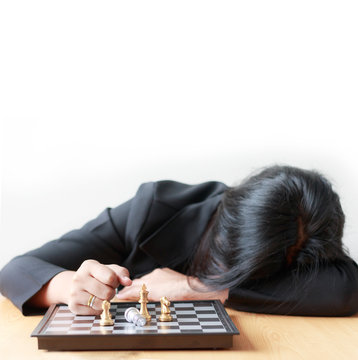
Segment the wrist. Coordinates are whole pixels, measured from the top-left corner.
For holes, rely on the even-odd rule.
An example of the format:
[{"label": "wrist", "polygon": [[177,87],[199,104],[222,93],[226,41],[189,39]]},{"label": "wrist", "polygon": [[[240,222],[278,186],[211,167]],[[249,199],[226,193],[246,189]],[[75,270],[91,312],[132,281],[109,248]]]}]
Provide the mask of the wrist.
[{"label": "wrist", "polygon": [[59,303],[63,303],[68,304],[73,276],[76,273],[73,271],[64,271],[59,273],[53,278],[50,281],[47,285],[46,297],[46,301],[48,304]]},{"label": "wrist", "polygon": [[41,308],[45,307],[49,307],[52,303],[68,303],[71,281],[72,283],[72,278],[75,272],[73,271],[64,271],[57,274],[38,291],[28,302],[32,306]]}]

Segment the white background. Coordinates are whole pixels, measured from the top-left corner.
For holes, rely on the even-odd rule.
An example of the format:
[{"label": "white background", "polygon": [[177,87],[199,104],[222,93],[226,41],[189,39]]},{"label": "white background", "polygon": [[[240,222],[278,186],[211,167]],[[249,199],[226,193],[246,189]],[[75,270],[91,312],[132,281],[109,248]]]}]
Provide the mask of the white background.
[{"label": "white background", "polygon": [[2,140],[2,215],[0,268],[13,257],[57,237],[94,217],[107,206],[115,206],[133,196],[141,182],[170,178],[194,184],[208,180],[220,180],[232,186],[259,167],[278,163],[317,169],[327,175],[340,195],[347,219],[344,241],[352,256],[358,261],[358,202],[357,136],[354,125],[358,117],[358,13],[355,1],[130,1],[22,1],[1,1],[0,16],[0,48]]}]

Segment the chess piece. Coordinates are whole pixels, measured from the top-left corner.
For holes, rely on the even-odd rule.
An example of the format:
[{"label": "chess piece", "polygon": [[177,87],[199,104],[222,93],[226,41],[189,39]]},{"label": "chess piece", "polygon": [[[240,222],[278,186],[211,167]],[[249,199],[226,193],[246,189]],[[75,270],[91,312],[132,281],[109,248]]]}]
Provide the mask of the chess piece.
[{"label": "chess piece", "polygon": [[110,302],[109,302],[106,300],[105,299],[102,303],[102,307],[103,311],[101,315],[100,325],[103,326],[111,326],[115,323],[114,322],[111,317],[110,311]]},{"label": "chess piece", "polygon": [[151,316],[148,311],[147,307],[148,299],[148,292],[145,284],[143,284],[140,293],[140,298],[138,302],[141,304],[140,310],[140,314],[145,318],[147,322],[150,322],[151,318]]},{"label": "chess piece", "polygon": [[125,318],[128,322],[132,322],[133,323],[137,326],[143,326],[145,325],[147,321],[145,317],[142,316],[137,308],[133,307],[130,307],[126,309],[125,314]]},{"label": "chess piece", "polygon": [[160,300],[161,304],[161,314],[159,318],[159,321],[166,322],[172,321],[172,317],[170,314],[170,302],[166,297],[162,297]]}]

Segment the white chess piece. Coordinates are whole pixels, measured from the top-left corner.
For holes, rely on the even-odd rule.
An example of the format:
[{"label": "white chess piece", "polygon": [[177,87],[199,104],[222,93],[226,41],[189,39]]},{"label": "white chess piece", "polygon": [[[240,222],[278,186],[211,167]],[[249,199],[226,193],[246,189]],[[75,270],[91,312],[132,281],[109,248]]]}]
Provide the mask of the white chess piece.
[{"label": "white chess piece", "polygon": [[141,315],[138,309],[134,307],[129,307],[131,308],[127,308],[125,312],[125,318],[128,322],[132,322],[133,323],[137,326],[143,326],[145,325],[147,321],[146,318]]}]

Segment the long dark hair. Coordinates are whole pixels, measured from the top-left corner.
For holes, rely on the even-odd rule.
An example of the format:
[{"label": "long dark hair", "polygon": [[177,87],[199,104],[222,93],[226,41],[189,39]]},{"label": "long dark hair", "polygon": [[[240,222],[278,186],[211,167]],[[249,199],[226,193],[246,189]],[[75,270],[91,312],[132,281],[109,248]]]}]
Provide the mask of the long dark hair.
[{"label": "long dark hair", "polygon": [[338,195],[333,191],[331,183],[322,175],[315,171],[310,171],[288,166],[271,166],[243,181],[239,186],[228,188],[198,248],[189,274],[196,276],[205,284],[216,289],[230,288],[254,280],[259,280],[274,276],[281,271],[285,271],[289,268],[295,268],[311,266],[316,267],[321,263],[344,258],[347,256],[342,244],[342,238],[345,219]]}]

